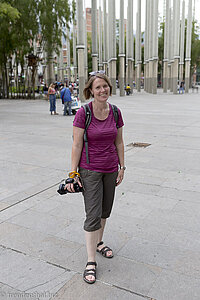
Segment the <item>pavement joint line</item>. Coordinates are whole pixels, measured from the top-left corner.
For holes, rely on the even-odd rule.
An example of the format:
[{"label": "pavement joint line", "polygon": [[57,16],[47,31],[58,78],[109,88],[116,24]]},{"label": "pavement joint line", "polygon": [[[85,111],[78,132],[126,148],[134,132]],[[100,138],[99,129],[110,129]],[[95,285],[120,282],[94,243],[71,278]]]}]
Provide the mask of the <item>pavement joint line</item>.
[{"label": "pavement joint line", "polygon": [[[26,292],[21,290],[19,290],[16,286],[14,289],[16,293],[21,294],[19,293],[23,294]],[[6,283],[3,283],[1,280],[0,285],[1,283],[4,287],[5,286],[10,289],[13,289],[13,287]],[[9,295],[11,295],[11,292],[6,292],[5,291],[4,295],[5,297],[5,292],[6,293]],[[1,289],[0,292],[0,296],[2,292],[2,291]]]},{"label": "pavement joint line", "polygon": [[[46,263],[52,265],[61,269],[68,272],[74,272],[74,271],[61,266],[56,264],[51,263],[47,261],[43,260],[39,258],[35,258]],[[48,281],[41,284],[39,284],[35,286],[30,287],[30,288],[23,292],[28,292],[28,291],[36,288],[46,284],[52,281],[53,280],[55,279],[53,277],[52,279]],[[6,249],[11,250],[18,253],[22,254],[26,256],[33,257],[27,254],[22,252],[15,249],[10,248],[0,245],[2,247]],[[3,282],[2,284],[4,284]],[[12,286],[11,288],[13,288]]]},{"label": "pavement joint line", "polygon": [[[39,284],[35,286],[33,286],[29,288],[26,290],[25,289],[26,294],[29,290],[35,289],[44,285],[50,282],[56,278],[57,276],[41,284]],[[54,288],[55,288],[61,284],[57,284]],[[62,283],[64,282],[64,285],[66,283],[64,280]]]},{"label": "pavement joint line", "polygon": [[[60,265],[47,261],[43,260],[43,259],[32,256],[25,253],[19,250],[9,247],[3,246],[5,245],[0,245],[1,248],[8,250],[10,250],[17,253],[22,254],[26,256],[32,257],[44,262],[48,264],[63,270],[67,272],[74,272],[82,276],[82,273],[71,269],[66,268]],[[104,282],[105,281],[99,280],[97,278],[97,281],[109,286],[114,287],[116,288],[130,293],[141,297],[148,300],[157,300],[152,298],[139,293],[133,291],[119,286],[117,285],[112,284]],[[41,285],[37,285],[39,286],[43,285],[42,283]]]},{"label": "pavement joint line", "polygon": [[[57,183],[54,184],[42,190],[27,197],[15,203],[11,204],[11,205],[0,210],[0,212],[2,212],[18,204],[30,199],[31,198],[41,193],[46,191],[55,186],[63,182],[66,179],[63,179]],[[162,187],[161,185],[146,183],[144,184],[146,185],[153,186]],[[143,184],[145,183],[138,182],[134,182],[139,184]],[[178,190],[176,187],[175,190]],[[186,191],[188,191],[187,189]]]},{"label": "pavement joint line", "polygon": [[142,294],[135,292],[125,288],[117,286],[118,285],[112,285],[112,286],[124,291],[128,292],[135,295],[139,296],[145,299],[152,300],[157,300],[148,296],[146,296]]},{"label": "pavement joint line", "polygon": [[5,245],[0,245],[0,247],[4,249],[13,251],[17,253],[22,254],[27,256],[27,254],[19,250],[8,247],[4,246]]},{"label": "pavement joint line", "polygon": [[[56,267],[68,272],[76,272],[72,270],[64,267],[60,265],[44,260],[38,257],[33,256],[19,250],[9,247],[5,246],[1,244],[0,243],[0,247],[7,250],[10,250],[17,253],[22,254],[25,256],[26,256],[37,259],[38,260],[44,262],[48,264]],[[77,271],[76,273],[78,273]]]},{"label": "pavement joint line", "polygon": [[18,202],[11,204],[11,205],[0,210],[0,212],[2,212],[18,204],[30,199],[31,198],[37,195],[50,189],[55,186],[56,186],[64,181],[66,179],[63,179],[57,183],[54,184],[42,190],[40,190],[40,191],[33,194],[23,199],[18,201]]},{"label": "pavement joint line", "polygon": [[[117,285],[102,281],[103,280],[96,279],[96,281],[108,286],[116,288],[120,290],[128,292],[134,295],[136,295],[148,300],[157,300],[155,299],[150,297],[142,294],[140,293],[135,292],[131,290],[121,287]],[[70,271],[76,272],[74,273],[81,275],[82,277],[82,273],[77,271],[71,270]]]}]

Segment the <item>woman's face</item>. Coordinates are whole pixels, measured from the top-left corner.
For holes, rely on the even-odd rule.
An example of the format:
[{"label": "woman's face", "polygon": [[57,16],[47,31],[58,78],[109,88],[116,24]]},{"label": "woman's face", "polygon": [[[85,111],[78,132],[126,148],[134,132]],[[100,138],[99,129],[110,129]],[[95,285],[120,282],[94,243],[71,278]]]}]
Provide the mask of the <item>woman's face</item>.
[{"label": "woman's face", "polygon": [[93,82],[91,90],[91,93],[95,96],[93,96],[95,100],[102,102],[106,102],[110,95],[110,88],[108,84],[104,79],[100,78],[97,77]]}]

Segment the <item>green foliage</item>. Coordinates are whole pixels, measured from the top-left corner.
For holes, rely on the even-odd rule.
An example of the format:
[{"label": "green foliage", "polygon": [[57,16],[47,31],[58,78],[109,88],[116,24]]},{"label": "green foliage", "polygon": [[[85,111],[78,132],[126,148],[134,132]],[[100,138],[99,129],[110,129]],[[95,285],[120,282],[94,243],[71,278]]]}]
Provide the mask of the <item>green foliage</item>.
[{"label": "green foliage", "polygon": [[[199,28],[196,21],[193,21],[192,28],[192,36],[191,59],[191,67],[193,67],[195,65],[200,66],[200,41],[197,32]],[[164,38],[165,24],[163,21],[160,25],[160,27],[161,35],[159,36],[158,43],[158,48],[159,64],[158,69],[159,67],[159,71],[161,71],[163,59],[164,57]],[[187,18],[185,21],[185,45],[184,43],[185,48],[184,50],[186,53],[186,45],[187,27]]]},{"label": "green foliage", "polygon": [[76,13],[76,4],[75,0],[72,0],[72,17],[73,23],[76,23],[75,17]]},{"label": "green foliage", "polygon": [[[61,45],[62,37],[65,33],[67,25],[70,20],[70,8],[68,0],[0,0],[0,69],[2,73],[3,83],[3,89],[7,89],[7,97],[9,97],[9,93],[7,68],[9,61],[10,67],[10,74],[13,73],[11,59],[15,53],[15,62],[16,66],[21,65],[22,73],[23,73],[25,58],[29,54],[34,53],[34,43],[40,44],[47,52],[49,56],[55,51],[57,52]],[[33,86],[34,84],[34,73],[32,69],[32,74]]]},{"label": "green foliage", "polygon": [[[141,59],[144,63],[144,32],[142,32],[142,36],[141,40],[142,44],[141,51]],[[144,64],[141,64],[141,70],[143,73],[144,75]]]},{"label": "green foliage", "polygon": [[160,23],[160,28],[161,34],[158,39],[158,52],[159,60],[163,61],[164,57],[164,39],[165,23],[163,22]]},{"label": "green foliage", "polygon": [[73,63],[73,54],[72,56],[73,52],[73,34],[72,32],[71,37],[69,40],[70,44],[70,55],[71,53],[70,58],[70,65],[74,64]]},{"label": "green foliage", "polygon": [[200,41],[198,36],[197,31],[199,28],[196,21],[193,21],[192,28],[192,39],[191,56],[191,66],[193,67],[195,64],[198,67],[200,67]]},{"label": "green foliage", "polygon": [[3,17],[7,18],[7,21],[15,21],[18,17],[19,19],[19,13],[17,9],[13,7],[10,4],[3,2],[1,3],[0,4],[0,18],[4,18]]},{"label": "green foliage", "polygon": [[89,74],[92,70],[92,40],[91,33],[88,32],[87,35],[87,44],[88,60],[88,72]]},{"label": "green foliage", "polygon": [[160,31],[161,33],[158,38],[158,59],[159,57],[158,62],[158,70],[159,78],[162,74],[163,65],[164,53],[164,36],[165,26],[165,22],[161,22],[160,25]]},{"label": "green foliage", "polygon": [[45,48],[48,53],[51,53],[54,49],[54,51],[58,52],[60,45],[61,47],[61,43],[62,33],[65,37],[66,36],[64,30],[68,24],[69,19],[70,21],[70,8],[68,2],[68,0],[34,0],[37,1],[38,7],[39,17],[39,21],[41,32],[41,37],[43,42],[45,42]]},{"label": "green foliage", "polygon": [[17,62],[20,62],[22,66],[24,63],[24,56],[32,52],[33,52],[33,42],[34,40],[37,36],[39,27],[37,19],[37,6],[35,2],[35,0],[11,0],[13,4],[18,10],[20,13],[20,17],[17,21],[13,30],[13,32],[15,39],[15,46],[16,52],[15,50],[16,58]]},{"label": "green foliage", "polygon": [[6,61],[7,56],[11,55],[12,51],[14,50],[15,38],[13,31],[14,28],[18,19],[20,18],[20,14],[18,10],[10,5],[10,4],[3,2],[4,3],[0,3],[0,66],[6,63],[7,59]]},{"label": "green foliage", "polygon": [[[33,51],[33,41],[36,40],[44,43],[46,51],[51,52],[54,50],[57,51],[61,45],[61,41],[62,35],[70,19],[70,8],[67,0],[6,0],[0,4],[0,40],[1,44],[0,55],[5,52],[7,57],[14,52],[16,53],[21,63],[25,55]],[[6,49],[3,45],[7,45]]]}]

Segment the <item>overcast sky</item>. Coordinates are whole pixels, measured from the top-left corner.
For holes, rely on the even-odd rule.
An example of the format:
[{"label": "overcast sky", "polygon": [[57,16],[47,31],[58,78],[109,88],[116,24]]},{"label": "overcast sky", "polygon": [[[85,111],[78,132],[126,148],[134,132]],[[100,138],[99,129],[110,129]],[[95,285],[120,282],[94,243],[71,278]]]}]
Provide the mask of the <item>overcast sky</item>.
[{"label": "overcast sky", "polygon": [[[146,0],[141,0],[141,7],[142,15],[141,20],[142,18],[141,27],[142,31],[144,31],[145,27],[145,6]],[[200,0],[193,0],[193,5],[195,1],[195,17],[198,21],[200,24]],[[133,18],[133,25],[135,31],[136,29],[136,18],[137,4],[137,0],[133,0],[133,9],[134,13]],[[115,1],[116,5],[116,18],[119,18],[120,12],[120,0],[117,0]],[[163,6],[164,0],[159,0],[159,15],[162,19],[163,15]],[[127,18],[127,6],[128,0],[124,0],[124,4],[125,8],[124,7],[125,18]],[[85,1],[85,6],[87,7],[91,7],[91,4],[92,0],[87,0],[83,0],[83,4],[84,2]],[[186,6],[185,14],[187,18],[188,10],[188,0],[185,0]],[[103,7],[103,0],[97,0],[97,9],[99,6],[99,4],[100,2]],[[171,5],[173,2],[173,0],[171,0]],[[180,1],[182,4],[182,0]]]}]

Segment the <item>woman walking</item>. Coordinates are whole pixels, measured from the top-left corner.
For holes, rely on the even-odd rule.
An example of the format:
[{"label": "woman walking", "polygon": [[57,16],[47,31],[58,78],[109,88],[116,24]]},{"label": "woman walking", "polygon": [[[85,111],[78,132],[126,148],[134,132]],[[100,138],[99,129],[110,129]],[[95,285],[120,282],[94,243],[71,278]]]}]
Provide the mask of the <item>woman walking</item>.
[{"label": "woman walking", "polygon": [[[115,191],[115,187],[119,185],[123,180],[125,167],[124,164],[124,145],[123,141],[122,128],[124,124],[120,110],[117,109],[118,118],[117,125],[112,105],[107,101],[112,92],[112,86],[110,80],[104,73],[93,72],[84,90],[84,95],[86,99],[93,99],[88,105],[91,112],[91,121],[87,130],[88,148],[87,152],[84,141],[85,120],[86,114],[84,108],[79,109],[75,117],[73,125],[73,142],[71,158],[71,171],[80,173],[84,190],[83,194],[84,198],[86,217],[84,226],[88,259],[84,273],[83,278],[86,282],[91,284],[96,281],[96,251],[109,259],[113,257],[113,251],[103,243],[103,235],[107,218],[110,216],[113,204]],[[67,184],[66,188],[74,193],[73,184]]]},{"label": "woman walking", "polygon": [[51,83],[48,90],[50,105],[50,111],[52,116],[53,113],[54,111],[54,115],[58,115],[58,113],[56,111],[56,93],[55,86],[52,82],[52,85]]}]

